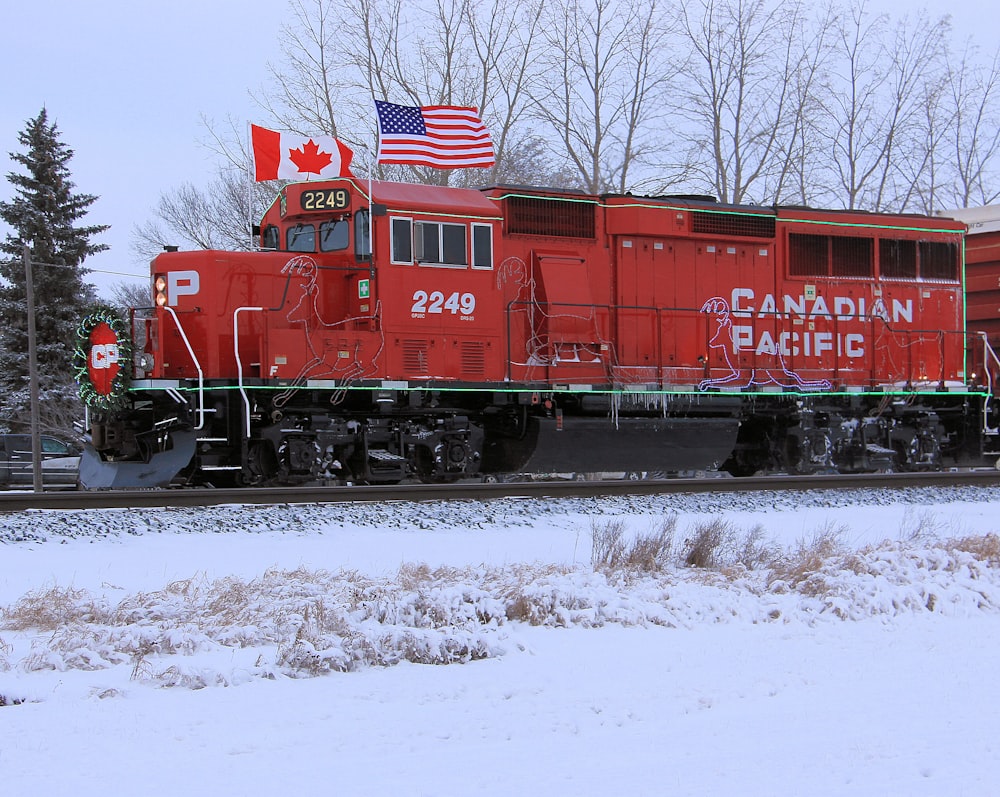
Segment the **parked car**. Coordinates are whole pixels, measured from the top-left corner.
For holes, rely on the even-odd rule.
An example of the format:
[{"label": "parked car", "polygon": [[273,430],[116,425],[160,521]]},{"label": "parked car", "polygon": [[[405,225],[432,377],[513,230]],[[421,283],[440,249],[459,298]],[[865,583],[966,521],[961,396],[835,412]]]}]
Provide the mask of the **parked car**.
[{"label": "parked car", "polygon": [[[42,435],[40,439],[42,475],[43,487],[77,487],[80,459],[80,449],[73,444],[48,435]],[[32,448],[31,436],[27,434],[2,434],[0,438],[0,487],[30,487],[34,484],[33,475]]]}]

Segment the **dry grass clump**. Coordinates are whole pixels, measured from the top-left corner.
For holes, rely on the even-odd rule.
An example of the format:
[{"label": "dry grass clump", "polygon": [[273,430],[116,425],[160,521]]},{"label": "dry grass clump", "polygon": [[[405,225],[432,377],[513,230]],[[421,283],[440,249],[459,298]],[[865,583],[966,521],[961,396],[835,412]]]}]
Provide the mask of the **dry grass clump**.
[{"label": "dry grass clump", "polygon": [[659,526],[648,533],[638,535],[630,541],[625,540],[626,524],[621,518],[598,525],[592,524],[592,563],[596,570],[606,571],[623,569],[647,573],[662,571],[671,563],[677,520],[677,515],[667,515]]},{"label": "dry grass clump", "polygon": [[178,665],[172,665],[150,677],[164,687],[176,687],[196,690],[212,686],[229,686],[230,682],[223,673],[205,668],[191,668]]},{"label": "dry grass clump", "polygon": [[707,521],[699,522],[684,541],[681,553],[681,559],[686,566],[704,569],[716,569],[726,563],[736,544],[736,531],[732,524],[720,518],[715,518]]},{"label": "dry grass clump", "polygon": [[603,625],[605,621],[599,599],[595,601],[592,594],[586,589],[576,590],[568,579],[557,578],[550,582],[541,581],[527,584],[507,603],[507,618],[536,626],[567,627],[575,626],[592,627]]},{"label": "dry grass clump", "polygon": [[967,553],[977,560],[993,567],[1000,567],[1000,535],[993,533],[980,536],[968,536],[947,541],[946,546],[949,550]]},{"label": "dry grass clump", "polygon": [[29,592],[10,608],[0,609],[0,627],[17,631],[31,629],[54,630],[70,623],[101,623],[106,621],[108,614],[107,608],[95,602],[85,590],[68,588],[53,587],[48,589]]},{"label": "dry grass clump", "polygon": [[731,523],[719,517],[696,524],[686,539],[680,553],[680,558],[684,565],[701,569],[718,570],[728,575],[745,570],[755,570],[770,567],[780,556],[780,548],[767,539],[764,527],[758,524],[742,532]]},{"label": "dry grass clump", "polygon": [[592,526],[592,563],[597,572],[626,571],[642,573],[660,573],[675,565],[724,572],[761,569],[769,566],[780,557],[780,548],[768,540],[763,526],[757,525],[743,532],[721,517],[696,523],[678,545],[677,514],[667,515],[651,532],[626,539],[626,523],[619,519]]},{"label": "dry grass clump", "polygon": [[843,557],[848,552],[842,540],[847,528],[829,523],[816,531],[809,540],[799,540],[795,548],[784,556],[776,559],[772,564],[768,580],[768,587],[783,585],[792,588],[800,588],[811,578],[820,572],[828,562],[836,557]]},{"label": "dry grass clump", "polygon": [[334,672],[352,672],[370,666],[391,666],[404,661],[425,664],[448,664],[488,658],[495,653],[474,628],[421,628],[388,626],[375,633],[352,622],[344,616],[328,617],[326,623],[315,622],[304,625],[289,643],[278,647],[275,663],[287,675],[294,677],[313,677]]},{"label": "dry grass clump", "polygon": [[[174,665],[163,669],[162,658],[230,647],[278,646],[277,665],[293,676],[352,670],[365,665],[387,665],[403,661],[442,663],[473,660],[497,653],[485,634],[506,621],[505,603],[482,587],[483,573],[446,568],[433,570],[423,565],[404,566],[397,579],[375,579],[348,572],[270,570],[250,582],[233,576],[212,581],[202,577],[175,582],[160,591],[131,594],[109,611],[84,590],[54,589],[29,594],[2,612],[3,626],[18,631],[28,630],[52,632],[33,641],[31,651],[16,664],[23,670],[93,670],[130,663],[133,679],[188,688],[217,685],[226,679],[212,671]],[[4,643],[0,650],[0,669],[7,667],[6,654],[11,649]]]},{"label": "dry grass clump", "polygon": [[611,569],[618,567],[625,557],[626,543],[624,536],[627,527],[623,520],[618,519],[599,524],[591,522],[592,554],[591,559],[593,567],[598,570]]},{"label": "dry grass clump", "polygon": [[502,602],[505,608],[505,616],[507,620],[524,622],[534,625],[542,625],[550,615],[551,601],[547,599],[539,600],[539,583],[546,584],[568,577],[572,569],[565,566],[552,564],[541,565],[516,564],[487,571],[482,576],[482,586]]},{"label": "dry grass clump", "polygon": [[775,543],[767,538],[764,527],[758,524],[747,531],[737,542],[735,551],[736,555],[735,564],[750,570],[770,568],[779,560],[782,554],[782,549]]}]

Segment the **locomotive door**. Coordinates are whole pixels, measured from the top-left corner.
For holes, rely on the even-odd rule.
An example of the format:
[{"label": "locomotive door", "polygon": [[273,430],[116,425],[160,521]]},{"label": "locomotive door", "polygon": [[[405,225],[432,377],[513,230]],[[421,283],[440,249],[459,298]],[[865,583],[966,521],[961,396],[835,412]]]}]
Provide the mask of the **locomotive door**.
[{"label": "locomotive door", "polygon": [[665,242],[641,237],[620,237],[617,242],[618,258],[616,307],[617,323],[615,352],[618,378],[626,382],[659,382],[659,365],[662,359],[660,332],[657,322],[657,308],[667,272]]},{"label": "locomotive door", "polygon": [[618,373],[623,381],[654,383],[662,386],[698,384],[702,377],[703,366],[698,358],[702,354],[707,325],[706,316],[699,311],[702,292],[714,290],[714,279],[709,272],[698,272],[693,242],[669,238],[639,237],[622,237],[617,241],[618,261],[616,296],[617,308],[616,350],[618,355]]},{"label": "locomotive door", "polygon": [[754,381],[758,360],[758,343],[765,351],[779,336],[777,313],[764,311],[769,297],[774,297],[776,285],[770,247],[709,241],[684,241],[677,244],[676,292],[672,298],[677,325],[676,362],[695,370],[682,369],[676,374],[680,380],[687,373],[699,373],[694,381],[717,386],[742,387]]},{"label": "locomotive door", "polygon": [[532,305],[531,336],[527,353],[529,362],[547,366],[548,379],[593,379],[605,376],[607,362],[608,314],[605,299],[597,302],[591,280],[591,272],[586,257],[548,254],[535,252],[533,256],[532,265],[536,302]]}]

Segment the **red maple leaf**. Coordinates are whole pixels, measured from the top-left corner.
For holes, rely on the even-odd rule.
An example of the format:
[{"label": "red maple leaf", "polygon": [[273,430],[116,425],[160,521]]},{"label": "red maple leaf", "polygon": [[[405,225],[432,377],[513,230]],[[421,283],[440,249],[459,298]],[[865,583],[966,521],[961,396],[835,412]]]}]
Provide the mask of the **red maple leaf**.
[{"label": "red maple leaf", "polygon": [[305,173],[318,174],[332,162],[332,154],[320,151],[311,138],[301,149],[293,149],[289,151],[289,158],[296,166],[299,172]]}]

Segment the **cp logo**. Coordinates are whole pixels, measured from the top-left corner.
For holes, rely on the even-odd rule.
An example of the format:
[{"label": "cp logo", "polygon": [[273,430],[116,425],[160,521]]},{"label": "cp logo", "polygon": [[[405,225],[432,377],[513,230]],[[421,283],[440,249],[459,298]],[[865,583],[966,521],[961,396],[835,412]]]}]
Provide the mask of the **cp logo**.
[{"label": "cp logo", "polygon": [[96,344],[92,346],[91,351],[90,363],[93,368],[98,369],[105,369],[110,368],[118,363],[119,357],[119,348],[117,344]]},{"label": "cp logo", "polygon": [[101,322],[94,327],[89,336],[90,350],[88,361],[88,375],[97,393],[103,396],[111,395],[114,381],[120,371],[119,358],[119,345],[117,335],[107,322]]}]

